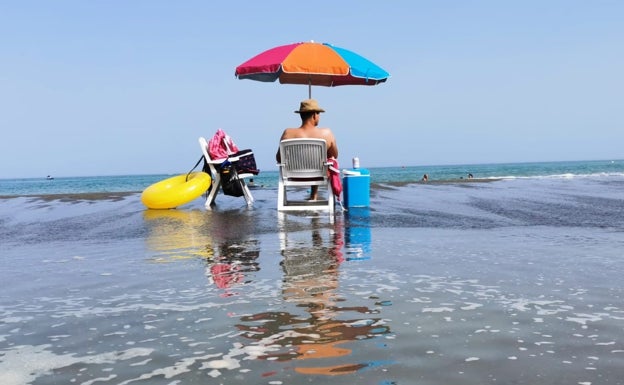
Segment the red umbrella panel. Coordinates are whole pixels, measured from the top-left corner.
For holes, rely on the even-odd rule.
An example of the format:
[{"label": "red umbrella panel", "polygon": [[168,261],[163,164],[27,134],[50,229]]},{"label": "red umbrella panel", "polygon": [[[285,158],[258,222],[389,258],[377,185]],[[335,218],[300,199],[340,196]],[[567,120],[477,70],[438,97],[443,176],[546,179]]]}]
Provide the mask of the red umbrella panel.
[{"label": "red umbrella panel", "polygon": [[374,85],[385,82],[390,76],[388,72],[360,55],[348,50],[327,43],[301,42],[275,47],[261,53],[243,63],[236,68],[235,75],[240,79],[248,79],[265,82],[273,82],[277,80],[283,84],[304,84],[309,86],[310,98],[312,85],[331,87],[345,85]]}]

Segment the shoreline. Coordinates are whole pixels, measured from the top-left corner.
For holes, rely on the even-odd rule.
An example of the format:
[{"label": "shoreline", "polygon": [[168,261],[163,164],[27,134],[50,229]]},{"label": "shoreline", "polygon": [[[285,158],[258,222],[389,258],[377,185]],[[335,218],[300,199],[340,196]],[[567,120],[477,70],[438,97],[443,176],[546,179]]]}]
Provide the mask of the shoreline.
[{"label": "shoreline", "polygon": [[487,183],[491,182],[500,181],[505,178],[459,178],[457,179],[447,179],[423,181],[414,182],[420,184],[448,184],[469,183]]},{"label": "shoreline", "polygon": [[[27,198],[49,202],[54,201],[69,202],[82,200],[85,201],[95,201],[106,200],[119,201],[129,196],[142,193],[142,191],[123,191],[119,192],[89,192],[67,193],[49,193],[31,194],[9,195],[0,195],[0,200],[5,200],[19,198]],[[503,180],[505,178],[481,178],[463,179],[449,179],[422,181],[403,181],[381,182],[370,182],[371,189],[384,189],[388,186],[406,186],[411,184],[426,185],[446,185],[459,184],[482,183],[489,183]],[[258,189],[258,187],[249,187],[253,189]],[[264,186],[262,189],[266,189]]]},{"label": "shoreline", "polygon": [[142,193],[139,191],[130,191],[126,192],[97,192],[75,193],[36,194],[16,195],[0,195],[0,199],[30,198],[34,200],[39,200],[47,202],[54,201],[68,202],[83,201],[98,201],[103,200],[120,201],[129,196]]}]

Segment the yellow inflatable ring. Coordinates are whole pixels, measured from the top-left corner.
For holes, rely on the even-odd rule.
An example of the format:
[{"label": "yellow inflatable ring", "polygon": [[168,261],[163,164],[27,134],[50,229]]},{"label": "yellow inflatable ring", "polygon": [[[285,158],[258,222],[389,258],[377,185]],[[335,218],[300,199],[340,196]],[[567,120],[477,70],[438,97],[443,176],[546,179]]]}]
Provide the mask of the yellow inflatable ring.
[{"label": "yellow inflatable ring", "polygon": [[188,175],[187,181],[187,174],[184,174],[169,178],[153,184],[147,188],[142,193],[141,200],[145,206],[151,209],[169,209],[174,208],[189,202],[199,197],[210,187],[211,182],[211,178],[206,172],[195,172]]}]

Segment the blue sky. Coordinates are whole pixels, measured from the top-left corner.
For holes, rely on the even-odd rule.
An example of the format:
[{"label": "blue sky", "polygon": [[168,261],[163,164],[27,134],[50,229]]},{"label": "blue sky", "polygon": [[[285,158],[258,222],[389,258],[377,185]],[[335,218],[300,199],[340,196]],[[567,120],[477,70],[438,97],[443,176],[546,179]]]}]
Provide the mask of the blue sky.
[{"label": "blue sky", "polygon": [[178,173],[188,171],[199,157],[198,136],[211,137],[219,127],[230,134],[240,148],[253,148],[260,169],[275,170],[274,155],[282,129],[301,123],[294,111],[307,95],[307,87],[235,79],[235,67],[266,48],[300,41],[326,42],[358,52],[392,73],[387,83],[372,87],[313,87],[312,94],[326,110],[320,125],[332,128],[338,140],[341,167],[350,165],[352,156],[359,156],[363,167],[604,159],[624,159],[624,1],[418,1],[215,2],[203,1],[114,0],[0,1],[0,178]]}]

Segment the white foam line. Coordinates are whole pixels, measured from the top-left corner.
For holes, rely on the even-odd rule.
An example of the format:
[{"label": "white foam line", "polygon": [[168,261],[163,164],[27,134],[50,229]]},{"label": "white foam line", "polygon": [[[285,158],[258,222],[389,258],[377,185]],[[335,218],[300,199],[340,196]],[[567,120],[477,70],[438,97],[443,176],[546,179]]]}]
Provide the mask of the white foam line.
[{"label": "white foam line", "polygon": [[58,355],[46,349],[51,348],[50,344],[33,346],[31,345],[24,345],[16,346],[9,350],[3,351],[4,355],[3,359],[0,363],[0,384],[5,385],[21,385],[34,382],[40,376],[50,374],[55,369],[64,368],[78,363],[93,364],[112,364],[118,361],[131,359],[137,357],[149,356],[154,350],[145,348],[134,348],[118,352],[110,352],[79,357],[69,354]]},{"label": "white foam line", "polygon": [[432,313],[449,312],[453,312],[454,310],[453,308],[447,307],[439,307],[437,308],[423,308],[422,311],[424,313],[430,312]]},{"label": "white foam line", "polygon": [[82,383],[81,385],[91,385],[97,382],[105,382],[109,380],[111,380],[117,377],[117,375],[113,374],[112,374],[107,377],[105,377],[95,378],[88,381]]},{"label": "white foam line", "polygon": [[220,352],[215,354],[212,354],[201,356],[190,357],[184,358],[177,362],[172,366],[156,369],[149,373],[143,374],[137,378],[124,381],[117,385],[124,385],[138,381],[147,380],[157,376],[163,375],[165,379],[169,379],[177,375],[191,371],[191,366],[197,362],[202,362],[208,359],[221,356]]}]

